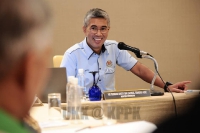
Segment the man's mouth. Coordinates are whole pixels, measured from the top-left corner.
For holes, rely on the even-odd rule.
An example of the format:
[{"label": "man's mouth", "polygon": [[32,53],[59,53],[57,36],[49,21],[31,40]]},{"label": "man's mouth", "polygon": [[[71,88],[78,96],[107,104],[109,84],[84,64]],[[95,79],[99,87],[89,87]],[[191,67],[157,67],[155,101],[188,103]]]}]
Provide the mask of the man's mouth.
[{"label": "man's mouth", "polygon": [[95,41],[99,41],[103,39],[101,38],[94,38]]},{"label": "man's mouth", "polygon": [[96,43],[100,43],[102,39],[103,38],[93,38]]}]

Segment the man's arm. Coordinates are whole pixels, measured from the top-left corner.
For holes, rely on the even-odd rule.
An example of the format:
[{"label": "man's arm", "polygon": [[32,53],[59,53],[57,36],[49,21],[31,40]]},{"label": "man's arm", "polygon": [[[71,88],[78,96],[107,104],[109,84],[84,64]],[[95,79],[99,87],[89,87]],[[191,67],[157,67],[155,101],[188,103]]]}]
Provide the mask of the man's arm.
[{"label": "man's arm", "polygon": [[[139,77],[143,80],[149,83],[151,83],[154,76],[154,72],[139,62],[137,62],[134,67],[132,67],[130,71]],[[165,85],[160,78],[160,77],[157,76],[157,77],[154,84],[155,85],[161,88],[164,88],[164,84]]]},{"label": "man's arm", "polygon": [[[151,83],[154,76],[154,72],[139,62],[138,61],[135,65],[135,66],[132,67],[130,71],[139,77],[143,80],[149,83]],[[183,91],[187,90],[187,85],[185,85],[192,82],[190,81],[181,81],[183,82],[178,82],[172,85],[171,85],[167,87],[171,90],[169,91],[176,92],[185,92]],[[165,84],[158,75],[154,83],[154,85],[155,85],[161,88],[164,88]]]}]

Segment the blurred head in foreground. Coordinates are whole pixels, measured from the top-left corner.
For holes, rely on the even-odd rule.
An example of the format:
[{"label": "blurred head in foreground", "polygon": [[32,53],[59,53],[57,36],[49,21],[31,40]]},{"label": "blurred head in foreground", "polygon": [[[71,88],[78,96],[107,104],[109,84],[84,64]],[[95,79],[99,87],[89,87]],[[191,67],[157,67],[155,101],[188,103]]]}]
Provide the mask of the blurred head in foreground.
[{"label": "blurred head in foreground", "polygon": [[50,44],[51,42],[51,15],[50,11],[48,7],[43,0],[0,0],[0,116],[2,112],[7,114],[17,120],[21,121],[28,113],[32,105],[35,95],[39,95],[42,91],[48,77],[49,73],[46,68],[49,64],[49,58],[51,50]]}]

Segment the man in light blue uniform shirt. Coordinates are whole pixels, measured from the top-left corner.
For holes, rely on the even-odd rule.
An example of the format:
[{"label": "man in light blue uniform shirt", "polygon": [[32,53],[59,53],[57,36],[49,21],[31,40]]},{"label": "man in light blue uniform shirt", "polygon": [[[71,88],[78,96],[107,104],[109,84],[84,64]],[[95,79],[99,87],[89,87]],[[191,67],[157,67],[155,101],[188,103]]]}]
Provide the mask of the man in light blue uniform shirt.
[{"label": "man in light blue uniform shirt", "polygon": [[128,52],[123,50],[119,50],[117,46],[118,43],[115,41],[107,40],[105,41],[100,54],[97,54],[87,45],[86,38],[83,41],[75,45],[67,50],[66,52],[61,66],[63,66],[67,67],[67,75],[69,76],[73,76],[71,75],[77,76],[78,72],[77,74],[79,68],[83,68],[85,70],[84,75],[85,73],[85,80],[86,88],[92,87],[93,83],[93,77],[92,73],[89,72],[94,71],[98,71],[98,72],[95,76],[95,81],[102,91],[109,90],[114,90],[115,88],[115,71],[116,65],[118,65],[122,67],[128,71],[129,70],[136,64],[137,60],[131,56]]},{"label": "man in light blue uniform shirt", "polygon": [[[62,61],[60,67],[66,67],[67,71],[67,76],[73,76],[77,77],[78,71],[81,68],[85,70],[84,75],[85,73],[85,85],[88,90],[93,84],[93,76],[90,72],[94,71],[98,71],[95,76],[95,81],[101,90],[102,92],[110,90],[115,90],[115,76],[116,64],[122,67],[126,70],[131,72],[150,84],[154,76],[154,72],[149,69],[145,66],[139,62],[126,51],[118,49],[118,42],[111,40],[106,40],[108,36],[108,33],[110,29],[110,19],[106,11],[98,8],[95,8],[88,11],[84,19],[83,31],[86,37],[83,41],[74,45],[68,49],[65,53]],[[186,84],[190,83],[190,81],[179,82],[168,86],[169,90],[175,92],[179,92],[183,93],[187,88]],[[162,88],[165,88],[166,84],[158,77],[157,77],[154,84],[155,85]]]}]

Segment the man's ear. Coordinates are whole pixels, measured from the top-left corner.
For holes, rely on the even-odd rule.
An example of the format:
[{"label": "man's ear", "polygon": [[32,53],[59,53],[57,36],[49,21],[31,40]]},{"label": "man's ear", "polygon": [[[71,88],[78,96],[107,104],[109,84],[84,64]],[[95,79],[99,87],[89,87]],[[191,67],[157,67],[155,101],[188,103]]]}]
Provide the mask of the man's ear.
[{"label": "man's ear", "polygon": [[86,33],[86,27],[84,25],[82,28],[84,33]]},{"label": "man's ear", "polygon": [[20,87],[20,88],[25,89],[31,87],[31,85],[34,83],[31,83],[33,79],[34,82],[34,77],[35,69],[34,71],[35,67],[34,69],[35,64],[34,63],[36,59],[35,58],[34,54],[30,52],[26,54],[25,53],[24,58],[23,56],[20,62],[19,63],[17,72],[16,76],[17,74],[17,82]]},{"label": "man's ear", "polygon": [[110,26],[108,29],[109,32],[110,28]]},{"label": "man's ear", "polygon": [[17,66],[15,66],[15,70],[16,74],[15,73],[16,77],[15,76],[16,80],[16,84],[20,87],[18,88],[24,89],[26,82],[25,84],[26,74],[26,68],[27,62],[26,61],[27,59],[25,58],[27,58],[25,54],[20,60]]}]

